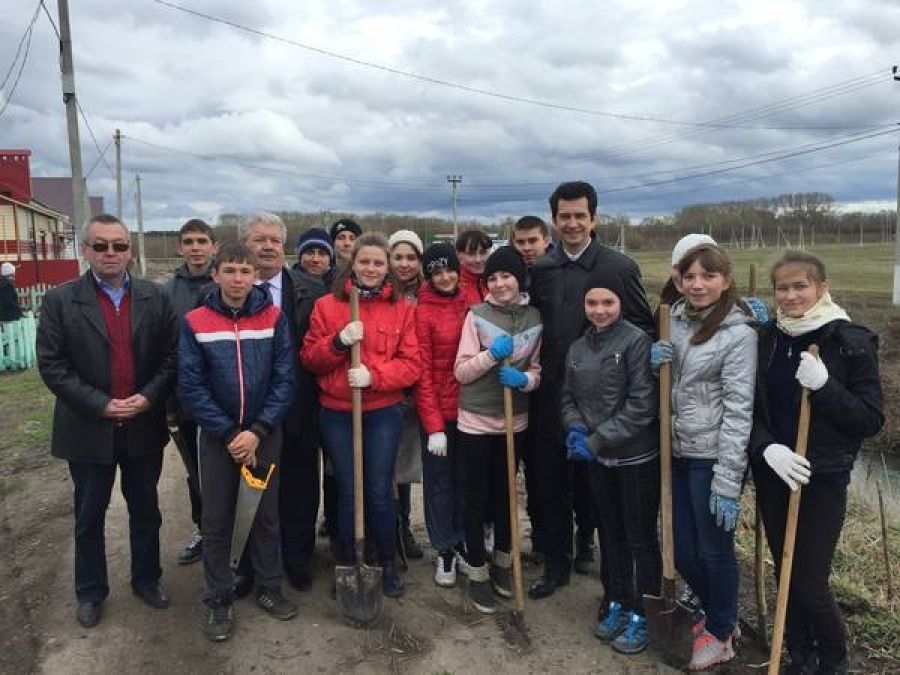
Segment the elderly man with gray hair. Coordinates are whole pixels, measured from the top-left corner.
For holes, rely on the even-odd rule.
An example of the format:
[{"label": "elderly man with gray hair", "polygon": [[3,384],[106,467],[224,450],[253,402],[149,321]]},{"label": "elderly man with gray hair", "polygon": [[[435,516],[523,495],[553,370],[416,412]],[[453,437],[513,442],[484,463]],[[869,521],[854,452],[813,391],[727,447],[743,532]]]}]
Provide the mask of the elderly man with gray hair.
[{"label": "elderly man with gray hair", "polygon": [[[312,585],[312,556],[315,545],[315,526],[318,510],[320,489],[319,478],[318,393],[314,376],[298,367],[295,406],[284,422],[281,461],[279,468],[279,512],[282,546],[282,561],[287,580],[296,590],[307,591]],[[298,269],[288,269],[285,265],[285,248],[287,229],[282,219],[274,213],[260,212],[247,216],[238,226],[238,236],[256,255],[258,284],[268,289],[276,306],[281,308],[290,325],[294,349],[297,354],[309,323],[309,318],[315,301],[327,292],[322,281]],[[239,595],[248,593],[252,585],[250,566],[242,562],[236,591]]]}]

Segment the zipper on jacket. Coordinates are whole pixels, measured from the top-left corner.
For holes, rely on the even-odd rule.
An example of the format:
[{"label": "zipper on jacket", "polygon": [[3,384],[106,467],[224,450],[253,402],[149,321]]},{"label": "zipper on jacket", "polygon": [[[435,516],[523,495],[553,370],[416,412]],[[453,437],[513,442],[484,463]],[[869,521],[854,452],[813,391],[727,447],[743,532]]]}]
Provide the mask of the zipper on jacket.
[{"label": "zipper on jacket", "polygon": [[236,342],[235,341],[237,363],[239,394],[239,420],[238,422],[239,428],[243,428],[245,401],[245,396],[242,361],[242,356],[240,344],[239,330],[237,318],[237,312],[233,312],[233,324]]}]

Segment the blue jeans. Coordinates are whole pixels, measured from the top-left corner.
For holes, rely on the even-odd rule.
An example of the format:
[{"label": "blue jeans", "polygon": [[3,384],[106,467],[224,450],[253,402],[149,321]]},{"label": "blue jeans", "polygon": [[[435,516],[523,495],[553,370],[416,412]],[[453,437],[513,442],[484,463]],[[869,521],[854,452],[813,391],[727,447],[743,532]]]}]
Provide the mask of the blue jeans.
[{"label": "blue jeans", "polygon": [[[366,528],[373,538],[379,560],[382,564],[394,559],[396,530],[394,501],[392,495],[394,469],[401,433],[401,406],[393,405],[363,413],[363,466]],[[353,564],[355,560],[354,551],[354,479],[351,412],[322,408],[320,412],[322,443],[331,458],[337,490],[337,537],[336,558],[339,565]]]},{"label": "blue jeans", "polygon": [[427,434],[423,434],[422,464],[423,470],[423,489],[425,521],[430,542],[437,551],[448,551],[464,540],[465,509],[464,486],[462,479],[462,460],[458,447],[456,421],[446,421],[445,432],[448,441],[447,454],[441,457],[427,451]]},{"label": "blue jeans", "polygon": [[699,597],[706,615],[706,629],[720,640],[726,639],[736,627],[738,613],[738,568],[734,546],[734,533],[717,526],[709,508],[714,460],[674,458],[672,465],[672,490],[675,563],[679,573]]}]

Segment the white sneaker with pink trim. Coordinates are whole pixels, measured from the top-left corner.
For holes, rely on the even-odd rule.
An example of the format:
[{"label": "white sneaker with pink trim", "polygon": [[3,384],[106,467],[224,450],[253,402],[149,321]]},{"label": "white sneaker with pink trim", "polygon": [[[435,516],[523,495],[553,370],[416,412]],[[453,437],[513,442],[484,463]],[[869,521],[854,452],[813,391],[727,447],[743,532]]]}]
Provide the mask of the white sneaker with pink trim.
[{"label": "white sneaker with pink trim", "polygon": [[735,653],[732,646],[731,636],[721,641],[704,629],[700,636],[694,640],[692,654],[689,666],[689,671],[699,671],[706,670],[716,665],[725,663],[735,658]]}]

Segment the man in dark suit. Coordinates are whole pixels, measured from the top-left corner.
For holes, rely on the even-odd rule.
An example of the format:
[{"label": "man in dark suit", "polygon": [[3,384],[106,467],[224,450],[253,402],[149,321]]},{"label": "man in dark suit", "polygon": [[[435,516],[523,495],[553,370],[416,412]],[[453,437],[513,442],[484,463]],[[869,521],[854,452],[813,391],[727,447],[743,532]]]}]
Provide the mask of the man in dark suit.
[{"label": "man in dark suit", "polygon": [[[279,485],[279,510],[283,565],[287,580],[296,590],[307,591],[312,583],[311,561],[315,545],[315,526],[319,503],[320,483],[317,389],[314,376],[302,369],[298,369],[295,407],[284,422]],[[308,324],[313,305],[326,291],[324,283],[299,269],[286,269],[284,248],[287,232],[283,221],[275,214],[257,213],[246,218],[239,227],[239,237],[256,254],[258,283],[267,287],[272,295],[274,304],[282,309],[291,327],[294,349],[297,354]],[[237,592],[249,590],[245,580]],[[242,576],[247,566],[242,565]]]},{"label": "man in dark suit", "polygon": [[91,268],[78,279],[47,291],[36,338],[40,373],[48,388],[56,395],[51,446],[52,455],[67,460],[74,485],[75,543],[75,587],[78,604],[76,619],[86,628],[97,624],[101,618],[102,604],[109,592],[105,552],[104,523],[118,465],[121,474],[121,489],[128,506],[131,553],[131,583],[134,593],[153,608],[167,608],[169,601],[161,582],[159,531],[161,520],[156,489],[163,462],[162,451],[168,440],[165,403],[174,383],[177,336],[176,319],[164,289],[149,281],[131,277],[127,268],[131,258],[129,231],[113,215],[94,216],[84,231],[81,252]]}]

